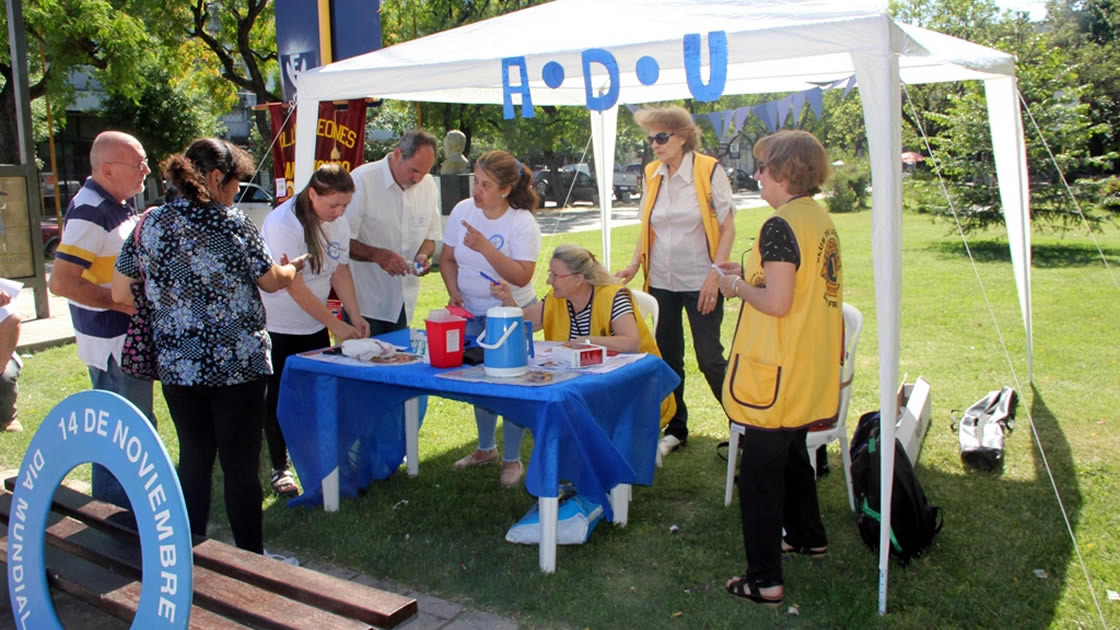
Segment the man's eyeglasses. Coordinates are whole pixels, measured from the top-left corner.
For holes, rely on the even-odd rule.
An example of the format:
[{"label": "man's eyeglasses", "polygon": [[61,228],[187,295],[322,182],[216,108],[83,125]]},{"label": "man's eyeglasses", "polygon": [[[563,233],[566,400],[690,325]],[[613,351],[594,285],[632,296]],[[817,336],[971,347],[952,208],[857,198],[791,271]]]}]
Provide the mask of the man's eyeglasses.
[{"label": "man's eyeglasses", "polygon": [[756,161],[756,172],[760,174],[764,172],[767,166],[766,162],[761,160]]},{"label": "man's eyeglasses", "polygon": [[647,136],[647,140],[652,144],[664,144],[675,134],[672,132],[660,132],[655,135],[651,136]]},{"label": "man's eyeglasses", "polygon": [[576,273],[558,274],[550,270],[548,273],[548,280],[552,281],[559,278],[563,278],[575,275],[577,275]]},{"label": "man's eyeglasses", "polygon": [[126,165],[134,167],[138,170],[142,171],[146,168],[149,168],[149,164],[147,158],[143,158],[140,162],[136,163],[120,161],[109,161],[109,163]]}]

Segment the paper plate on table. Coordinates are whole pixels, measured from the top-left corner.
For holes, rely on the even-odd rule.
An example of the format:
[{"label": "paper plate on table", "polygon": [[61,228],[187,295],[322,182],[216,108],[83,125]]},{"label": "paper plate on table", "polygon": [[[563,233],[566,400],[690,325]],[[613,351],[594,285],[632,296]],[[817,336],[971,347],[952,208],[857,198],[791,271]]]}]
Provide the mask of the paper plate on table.
[{"label": "paper plate on table", "polygon": [[422,355],[406,353],[396,353],[383,356],[376,357],[363,361],[375,365],[406,365],[416,363],[422,361]]}]

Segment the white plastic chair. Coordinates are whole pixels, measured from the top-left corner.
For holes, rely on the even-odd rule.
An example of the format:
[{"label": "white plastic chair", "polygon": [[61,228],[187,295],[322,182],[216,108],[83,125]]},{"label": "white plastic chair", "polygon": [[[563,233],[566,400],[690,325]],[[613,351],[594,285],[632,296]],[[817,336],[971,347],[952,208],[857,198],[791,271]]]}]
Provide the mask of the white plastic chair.
[{"label": "white plastic chair", "polygon": [[[815,450],[820,446],[835,440],[839,440],[850,508],[854,513],[855,505],[851,474],[851,463],[846,426],[846,417],[848,410],[855,364],[854,358],[863,322],[862,312],[846,302],[843,306],[844,334],[844,354],[841,368],[840,383],[840,396],[836,424],[827,429],[819,431],[809,431],[806,440],[806,446],[815,474],[816,470]],[[730,428],[727,473],[725,488],[725,506],[730,505],[736,469],[739,437],[745,434],[742,425],[732,423]]]},{"label": "white plastic chair", "polygon": [[640,312],[642,318],[649,317],[652,321],[651,333],[655,333],[659,316],[659,304],[653,296],[643,291],[634,289],[630,289],[631,294]]}]

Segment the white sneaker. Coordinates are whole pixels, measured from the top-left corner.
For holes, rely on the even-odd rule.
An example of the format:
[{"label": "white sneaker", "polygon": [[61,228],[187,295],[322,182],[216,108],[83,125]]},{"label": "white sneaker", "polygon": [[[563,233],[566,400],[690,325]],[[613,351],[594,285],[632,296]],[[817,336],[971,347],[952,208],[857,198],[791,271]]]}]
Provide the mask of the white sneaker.
[{"label": "white sneaker", "polygon": [[682,440],[675,436],[670,434],[668,434],[663,436],[659,442],[658,448],[661,456],[664,457],[676,450],[682,443]]}]

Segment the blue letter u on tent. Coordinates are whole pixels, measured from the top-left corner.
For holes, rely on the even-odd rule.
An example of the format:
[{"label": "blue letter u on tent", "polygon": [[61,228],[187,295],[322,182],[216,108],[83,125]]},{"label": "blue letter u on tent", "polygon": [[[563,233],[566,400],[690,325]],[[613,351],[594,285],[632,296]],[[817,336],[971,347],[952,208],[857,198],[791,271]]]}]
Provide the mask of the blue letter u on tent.
[{"label": "blue letter u on tent", "polygon": [[691,93],[696,100],[703,102],[716,101],[722,94],[725,87],[727,71],[727,39],[725,31],[714,31],[708,33],[710,74],[709,81],[706,85],[700,76],[701,60],[701,42],[699,34],[688,34],[684,36],[683,43],[684,62],[687,81]]}]

